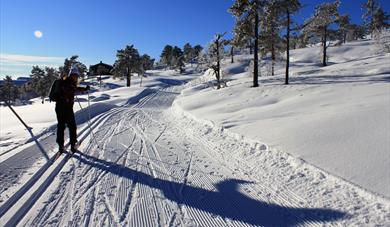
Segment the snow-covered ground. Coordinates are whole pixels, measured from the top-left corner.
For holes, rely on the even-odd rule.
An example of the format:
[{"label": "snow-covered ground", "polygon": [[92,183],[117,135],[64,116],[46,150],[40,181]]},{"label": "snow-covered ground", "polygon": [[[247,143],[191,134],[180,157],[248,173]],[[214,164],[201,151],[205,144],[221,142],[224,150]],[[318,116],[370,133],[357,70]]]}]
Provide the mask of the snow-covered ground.
[{"label": "snow-covered ground", "polygon": [[274,77],[261,77],[259,88],[250,88],[252,80],[243,66],[247,64],[247,56],[241,56],[236,60],[240,63],[226,65],[225,70],[226,80],[231,80],[226,88],[217,91],[211,87],[206,87],[202,84],[184,90],[181,97],[175,102],[177,107],[191,114],[198,119],[202,119],[252,139],[264,142],[272,148],[284,151],[308,162],[326,171],[341,177],[364,188],[390,198],[390,58],[390,54],[377,54],[377,47],[369,41],[360,41],[329,48],[330,64],[326,67],[319,67],[321,47],[300,49],[291,51],[291,74],[290,85],[284,85],[284,65],[279,63]]},{"label": "snow-covered ground", "polygon": [[190,72],[183,76],[173,71],[151,71],[140,87],[139,77],[134,77],[132,87],[124,87],[124,81],[105,79],[106,88],[93,87],[97,90],[90,94],[91,106],[88,111],[87,95],[79,95],[83,110],[75,103],[81,153],[63,155],[53,163],[55,151],[55,116],[53,103],[40,104],[38,99],[33,105],[14,107],[31,127],[38,141],[34,141],[8,109],[1,106],[0,197],[0,226],[13,226],[159,226],[320,226],[324,225],[361,226],[390,225],[389,176],[390,88],[389,55],[376,54],[371,41],[358,41],[339,47],[330,47],[330,67],[320,67],[317,61],[319,49],[314,47],[292,51],[291,85],[283,85],[282,64],[277,66],[277,76],[260,78],[260,88],[251,88],[251,78],[247,72],[250,56],[237,56],[235,64],[223,63],[224,73],[228,86],[220,90],[210,88],[211,75],[206,72],[203,76]]}]

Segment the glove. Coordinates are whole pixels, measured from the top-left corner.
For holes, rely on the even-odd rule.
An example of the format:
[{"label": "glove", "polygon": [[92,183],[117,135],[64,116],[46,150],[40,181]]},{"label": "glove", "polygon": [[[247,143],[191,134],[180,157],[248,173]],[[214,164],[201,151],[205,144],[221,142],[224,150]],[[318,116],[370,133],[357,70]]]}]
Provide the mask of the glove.
[{"label": "glove", "polygon": [[86,87],[87,92],[89,89],[90,91],[90,86],[88,84]]}]

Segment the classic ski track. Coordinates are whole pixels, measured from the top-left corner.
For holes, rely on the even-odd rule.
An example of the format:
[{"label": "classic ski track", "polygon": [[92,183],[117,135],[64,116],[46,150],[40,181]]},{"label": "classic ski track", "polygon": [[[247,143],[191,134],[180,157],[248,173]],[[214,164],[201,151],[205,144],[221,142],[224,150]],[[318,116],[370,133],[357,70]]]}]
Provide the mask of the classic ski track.
[{"label": "classic ski track", "polygon": [[[196,139],[199,144],[203,145],[209,149],[207,150],[213,151],[215,147],[210,146],[208,143],[208,141],[203,140],[199,137],[196,134]],[[211,158],[217,162],[215,163],[220,163],[222,167],[227,168],[225,169],[231,170],[228,172],[237,172],[227,167],[225,163],[218,159],[217,159],[211,155],[207,152],[202,152],[204,153]],[[141,110],[148,118],[158,124],[159,124],[159,122],[155,120],[148,114],[145,111]],[[212,179],[206,175],[206,176],[210,182],[211,182],[214,184],[218,183],[216,182]],[[201,184],[207,185],[207,183],[202,181]],[[176,127],[177,130],[184,131],[178,127]],[[263,191],[268,188],[261,188],[262,190]],[[240,176],[243,177],[245,180],[246,176],[245,176]],[[199,149],[202,151],[203,151],[203,149]],[[151,140],[149,137],[149,141]],[[263,197],[262,199],[264,199]],[[160,94],[161,96],[161,93]],[[185,179],[186,181],[186,178]]]},{"label": "classic ski track", "polygon": [[[55,156],[51,157],[49,161],[44,165],[22,186],[0,207],[0,217],[6,214],[11,207],[15,206],[16,203],[35,185],[38,180],[39,179],[49,170],[52,165],[54,161],[54,157]],[[102,121],[110,116],[111,111],[108,112],[103,114],[95,119],[94,120],[91,127],[93,130],[93,126],[97,125]],[[84,127],[79,133],[79,137],[83,137],[83,133],[87,130],[88,130],[88,127]]]},{"label": "classic ski track", "polygon": [[[296,207],[304,207],[300,203],[304,200],[294,193],[287,190],[282,193],[276,189],[273,188],[267,185],[256,184],[256,188],[252,183],[250,187],[254,192],[254,190],[258,192],[259,190],[263,193],[259,193],[253,194],[254,198],[263,200],[271,202],[277,202],[282,206],[287,208],[287,207],[292,205]],[[224,162],[221,162],[221,159],[224,160],[224,158],[217,159],[213,156],[207,152],[204,152],[202,148],[201,151],[209,157],[216,161],[216,163],[220,163],[223,168],[230,170],[229,172],[234,173],[238,172],[236,170],[240,170],[241,178],[245,179],[249,177],[249,175],[244,173],[246,172],[236,166],[235,170],[234,170],[230,168]],[[219,147],[213,146],[208,140],[204,139],[197,135],[195,135],[195,138],[199,144],[203,145],[208,148],[209,151],[213,151]],[[306,217],[305,225],[312,226],[317,226],[321,224],[313,222]],[[141,110],[144,114],[146,116],[150,119],[156,123],[160,123],[155,120],[148,114],[143,110]],[[264,197],[256,196],[260,194],[263,195],[264,191],[266,195],[272,195],[272,200],[268,197]],[[285,197],[298,199],[298,202],[289,200]],[[209,181],[216,184],[213,179],[206,175]],[[294,216],[297,218],[303,220],[303,217]],[[166,93],[158,92],[160,96]],[[176,127],[177,130],[184,131],[180,128]],[[220,152],[213,152],[221,156]],[[252,181],[255,179],[250,177]],[[313,219],[310,216],[309,219]],[[205,181],[201,183],[206,183]]]},{"label": "classic ski track", "polygon": [[[62,158],[60,164],[55,168],[59,170],[53,173],[56,173],[49,179],[54,179],[59,172],[61,172],[64,167],[66,163],[69,159],[70,158],[69,155],[66,156]],[[107,115],[103,116],[92,123],[93,125],[90,130],[93,130],[93,128],[98,126],[103,121],[108,119],[106,118],[110,116],[110,114],[105,114]],[[32,201],[38,201],[39,197],[45,192],[43,191],[39,192],[41,193]],[[84,129],[81,134],[78,136],[82,138],[81,141],[86,137],[86,136],[82,133],[86,131]],[[48,184],[41,185],[40,187],[44,187],[44,186],[48,187],[49,186],[51,182],[49,180]],[[17,222],[18,222],[23,219],[23,218],[24,217],[19,217]],[[113,115],[114,114],[118,111],[113,111]],[[31,205],[26,204],[29,206]],[[122,110],[117,110],[120,111]],[[57,201],[59,201],[58,199]],[[73,169],[74,171],[74,168]]]},{"label": "classic ski track", "polygon": [[[192,209],[188,209],[188,214],[194,219],[196,219],[198,213],[200,216],[201,214],[203,221],[198,220],[198,224],[203,222],[203,226],[207,223],[211,224],[213,226],[226,226],[226,222],[221,219],[222,218],[216,217],[218,218],[208,217],[211,215],[204,215],[203,212],[198,211],[191,208]],[[152,149],[153,147],[156,155],[157,156],[159,156],[156,147],[154,146],[155,140],[154,141],[143,133],[143,134],[148,140],[152,145]],[[154,121],[159,124],[159,122],[155,120],[145,112],[146,111],[141,110],[143,114],[148,116],[152,121]],[[188,165],[186,174],[188,174],[188,170],[191,168],[192,164],[192,158],[190,157],[189,165]],[[165,170],[167,171],[161,159],[161,157],[159,157],[159,159],[164,167]],[[187,180],[187,176],[185,176],[184,179],[184,184],[181,185],[185,184]],[[212,187],[214,187],[208,183],[202,182],[204,184],[209,184],[211,188]],[[163,131],[164,132],[165,131],[167,127],[165,125]],[[184,210],[182,206],[180,206],[180,210]],[[161,135],[161,134],[157,137],[158,139]],[[196,215],[192,215],[190,214],[194,214],[194,211]],[[192,157],[192,152],[190,154]],[[209,221],[205,222],[205,220]],[[210,177],[209,180],[211,180]]]},{"label": "classic ski track", "polygon": [[[105,196],[105,204],[110,213],[111,218],[118,221],[115,221],[117,225],[123,217],[121,218],[116,214],[115,209],[110,206],[107,196]],[[131,107],[130,111],[127,111],[126,115],[130,115],[134,107],[138,107],[143,105],[146,101],[154,97],[149,97],[143,99],[139,102],[132,108]],[[96,177],[93,185],[100,185],[100,183],[103,179],[103,178],[107,176],[108,175],[103,172],[101,174]],[[113,131],[112,132],[114,133],[109,133],[110,136],[108,138],[101,140],[104,141],[111,141],[112,137],[120,133]],[[115,126],[109,125],[108,127],[116,129],[119,126],[123,125],[123,121],[121,120],[117,122]],[[122,154],[118,159],[118,162],[126,152],[125,152],[130,146],[131,148],[131,143],[130,145]],[[127,128],[122,131],[128,130],[131,128]],[[82,194],[88,194],[87,191]],[[80,197],[77,202],[81,200],[81,197]],[[87,190],[89,190],[95,187],[92,187]],[[132,114],[132,117],[135,115],[136,114]],[[105,147],[106,143],[102,146]],[[105,127],[102,127],[98,129],[101,129]],[[135,139],[135,137],[134,136],[133,143]],[[122,214],[126,216],[126,213]],[[95,199],[93,200],[99,201]],[[134,193],[134,191],[131,192]],[[100,154],[99,157],[101,156]]]},{"label": "classic ski track", "polygon": [[[213,226],[226,226],[227,223],[219,217],[215,218],[209,215],[210,214],[205,215],[204,212],[201,212],[195,209],[189,208],[188,209],[188,213],[193,219],[197,219],[199,215],[202,216],[202,220],[198,220],[198,223],[204,223],[201,225],[206,225],[206,223],[210,224]],[[190,156],[189,166],[187,167],[187,171],[191,168],[192,164],[192,157],[191,158]],[[145,136],[152,145],[154,144],[152,139],[147,137],[143,132],[143,136]],[[203,181],[200,183],[205,185],[208,184],[210,188],[214,187],[208,183],[210,182],[203,182]],[[181,185],[185,184],[187,180],[187,176],[185,176],[184,179],[184,184]],[[157,123],[159,123],[152,118],[153,117],[148,116],[149,118]],[[151,146],[154,147],[155,151],[154,153],[158,154],[157,150],[156,150],[155,146]],[[145,115],[147,115],[145,111],[141,110]],[[182,206],[181,208],[180,206],[180,210],[183,210]],[[165,131],[166,127],[165,126],[163,131]],[[207,179],[212,182],[210,178]],[[191,151],[190,155],[193,156]],[[157,137],[159,138],[161,134]],[[191,214],[195,214],[196,215],[191,215]],[[162,161],[160,157],[159,159]],[[165,166],[164,164],[161,165]],[[188,174],[188,173],[189,172],[185,173]]]},{"label": "classic ski track", "polygon": [[[157,149],[154,145],[154,142],[148,138],[144,132],[140,131],[139,131],[142,136],[146,142],[149,142],[150,149],[147,148],[147,143],[145,143],[146,147],[145,151],[146,151],[148,162],[151,169],[154,173],[153,177],[157,177],[160,179],[169,180],[167,181],[172,182],[173,180],[170,174],[163,163],[162,165],[161,163],[162,169],[160,168],[162,171],[156,171],[155,167],[156,168],[160,167],[154,163],[156,162],[150,161],[154,158],[151,157],[151,155],[155,156],[162,164],[162,160],[159,154]],[[171,217],[175,212],[171,210],[168,206],[163,204],[160,198],[156,204],[157,207],[157,205],[165,212],[166,216],[167,217]],[[170,218],[165,220],[165,225],[170,222]],[[181,211],[180,213],[180,217],[183,217],[183,213]],[[174,194],[174,192],[170,190],[170,193]],[[152,190],[157,191],[156,189],[152,189]],[[161,188],[164,185],[160,185]],[[158,192],[159,195],[162,192]],[[176,207],[180,208],[180,205]],[[154,168],[152,167],[155,166]]]},{"label": "classic ski track", "polygon": [[[98,182],[102,179],[103,179],[106,174],[103,172],[100,174],[99,173],[95,179],[96,184]],[[112,116],[117,114],[118,113],[120,112],[115,112],[117,113],[113,113],[111,116],[112,118]],[[78,202],[81,198],[81,197],[76,201],[76,206]],[[112,127],[112,126],[110,127],[115,129],[117,127]],[[111,138],[112,137],[112,133],[108,133],[110,134],[109,135],[111,134]],[[117,123],[117,125],[120,125],[120,123]],[[102,141],[106,141],[108,140],[104,140]],[[124,151],[123,154],[125,153]]]},{"label": "classic ski track", "polygon": [[[160,101],[164,99],[168,100],[173,99],[164,91],[169,89],[160,89],[146,95],[135,104],[112,109],[94,119],[89,130],[85,127],[80,132],[79,137],[81,142],[91,135],[92,130],[98,131],[95,135],[101,138],[99,143],[93,144],[91,137],[85,150],[87,154],[94,156],[105,161],[108,151],[107,146],[111,143],[118,145],[118,135],[129,134],[130,145],[121,144],[125,148],[112,163],[119,163],[124,166],[135,165],[135,170],[159,179],[174,183],[178,181],[177,177],[171,175],[171,168],[183,168],[179,166],[174,166],[169,161],[165,161],[159,153],[167,152],[178,157],[169,147],[159,140],[167,132],[182,139],[169,141],[175,144],[176,150],[180,149],[188,162],[180,181],[182,185],[178,193],[169,188],[167,192],[171,193],[177,197],[178,204],[165,199],[159,187],[140,183],[136,176],[132,180],[115,175],[110,171],[123,171],[120,167],[109,171],[84,164],[80,160],[72,165],[66,165],[69,156],[62,156],[54,174],[50,179],[56,178],[59,172],[66,174],[65,165],[71,174],[59,181],[58,185],[53,185],[46,180],[38,188],[46,187],[37,198],[30,197],[27,201],[32,200],[19,208],[18,213],[6,224],[17,223],[21,221],[30,222],[34,225],[50,225],[51,210],[56,217],[64,215],[68,209],[72,215],[77,210],[76,219],[72,220],[73,216],[69,217],[68,224],[75,226],[79,225],[142,226],[148,226],[173,225],[177,219],[182,226],[188,220],[202,226],[253,226],[244,222],[239,222],[208,213],[188,204],[196,202],[182,203],[186,198],[183,191],[184,185],[190,185],[212,191],[216,190],[216,185],[227,176],[246,180],[253,183],[245,185],[242,192],[249,195],[255,200],[266,201],[285,207],[305,208],[307,203],[303,198],[285,187],[280,187],[281,181],[275,180],[278,187],[264,183],[258,183],[268,176],[259,177],[251,175],[252,168],[235,157],[231,157],[234,161],[227,165],[223,150],[230,149],[224,144],[225,140],[220,142],[209,139],[210,135],[200,136],[201,131],[191,132],[182,128],[180,124],[165,116],[167,110],[154,110],[155,106],[150,101],[158,96]],[[56,193],[52,193],[50,200],[35,217],[24,219],[34,205],[48,188]],[[213,177],[200,171],[204,162],[198,164],[196,160],[201,160],[212,166],[218,167],[214,170],[219,178]],[[319,226],[314,217],[309,216],[303,217],[291,214],[305,226]],[[223,201],[229,206],[237,207],[235,211],[229,211],[240,213],[239,208],[233,201],[229,201],[229,195],[222,195],[217,201]],[[211,201],[200,198],[197,202],[207,207],[211,206]],[[155,129],[154,134],[148,135],[148,128]],[[153,117],[154,113],[158,114],[158,119],[163,119],[163,123]],[[132,147],[139,144],[138,154]],[[96,149],[101,146],[102,152],[96,153]],[[185,141],[190,138],[191,142],[187,146]],[[153,108],[144,107],[149,103]],[[196,147],[197,154],[191,147]],[[40,177],[49,169],[50,165]],[[86,208],[81,209],[84,203]],[[133,154],[136,159],[132,160]]]},{"label": "classic ski track", "polygon": [[[55,167],[51,167],[54,160],[54,155],[45,165],[41,167],[39,171],[28,181],[10,198],[0,208],[0,218],[4,215],[13,207],[33,188],[38,187],[39,189],[32,194],[33,197],[23,199],[28,202],[19,207],[17,212],[8,220],[6,225],[15,225],[20,222],[29,211],[34,204],[49,187],[52,181],[44,181],[45,185],[36,186],[38,180],[50,170]],[[91,127],[86,126],[79,131],[78,138],[81,143],[95,128],[104,123],[107,119],[128,109],[134,107],[129,105],[124,105],[126,106],[114,108],[98,116],[90,122]],[[70,158],[67,156],[61,157],[55,162],[60,162],[55,168],[56,172],[52,172],[50,179],[54,179],[56,176],[62,169]],[[151,98],[155,97],[153,96],[149,97],[143,98],[134,106],[137,107],[141,106]]]}]

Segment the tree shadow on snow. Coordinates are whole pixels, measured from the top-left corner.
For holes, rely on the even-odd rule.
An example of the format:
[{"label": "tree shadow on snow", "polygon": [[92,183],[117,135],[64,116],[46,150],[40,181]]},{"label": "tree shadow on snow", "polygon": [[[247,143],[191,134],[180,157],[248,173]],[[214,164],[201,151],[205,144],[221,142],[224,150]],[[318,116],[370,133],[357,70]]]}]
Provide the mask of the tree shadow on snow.
[{"label": "tree shadow on snow", "polygon": [[242,193],[237,189],[240,184],[253,183],[242,180],[232,179],[223,180],[216,185],[217,191],[211,191],[203,188],[157,178],[142,172],[111,162],[105,161],[83,153],[78,153],[72,157],[77,159],[82,163],[90,166],[133,181],[159,190],[163,193],[165,197],[173,202],[193,208],[226,219],[234,220],[253,225],[270,226],[295,226],[310,222],[318,222],[323,223],[349,217],[346,213],[336,210],[320,208],[307,208],[289,207],[285,205],[280,205],[254,199]]}]

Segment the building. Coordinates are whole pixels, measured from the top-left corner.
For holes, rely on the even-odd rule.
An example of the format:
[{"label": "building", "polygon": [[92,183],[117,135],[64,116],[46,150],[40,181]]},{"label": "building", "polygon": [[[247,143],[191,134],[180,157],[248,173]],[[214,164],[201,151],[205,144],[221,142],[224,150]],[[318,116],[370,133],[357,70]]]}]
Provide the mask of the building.
[{"label": "building", "polygon": [[[13,84],[18,87],[29,86],[31,86],[32,82],[30,81],[32,80],[31,77],[18,77],[16,80],[12,80]],[[0,85],[1,87],[4,83],[4,79],[2,80],[0,80]]]},{"label": "building", "polygon": [[113,68],[113,66],[106,64],[101,61],[100,62],[100,63],[94,65],[90,65],[89,69],[88,76],[107,75],[112,75],[111,71]]}]

